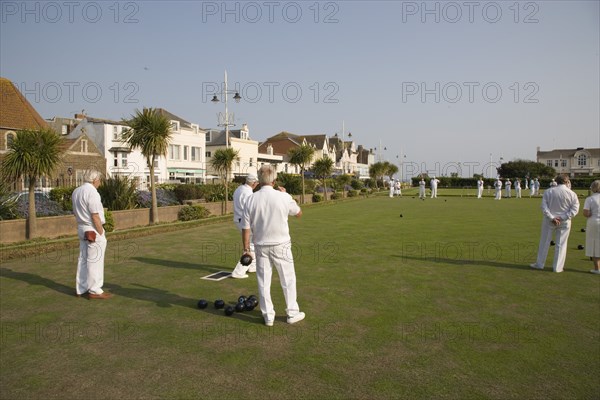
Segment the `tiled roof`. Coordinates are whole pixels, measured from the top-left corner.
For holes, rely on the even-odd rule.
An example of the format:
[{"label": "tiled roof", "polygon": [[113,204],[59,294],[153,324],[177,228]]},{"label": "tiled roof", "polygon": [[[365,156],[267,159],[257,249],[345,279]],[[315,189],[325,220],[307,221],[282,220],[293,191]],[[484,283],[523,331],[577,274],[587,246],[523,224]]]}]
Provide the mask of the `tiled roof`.
[{"label": "tiled roof", "polygon": [[18,130],[19,129],[41,129],[49,127],[45,120],[41,117],[25,97],[20,92],[14,84],[9,80],[5,78],[0,78],[0,127],[4,129]]},{"label": "tiled roof", "polygon": [[565,159],[574,157],[577,152],[581,150],[584,150],[590,153],[591,156],[595,158],[600,158],[600,148],[583,148],[578,149],[556,149],[548,151],[537,151],[537,158],[550,159]]}]

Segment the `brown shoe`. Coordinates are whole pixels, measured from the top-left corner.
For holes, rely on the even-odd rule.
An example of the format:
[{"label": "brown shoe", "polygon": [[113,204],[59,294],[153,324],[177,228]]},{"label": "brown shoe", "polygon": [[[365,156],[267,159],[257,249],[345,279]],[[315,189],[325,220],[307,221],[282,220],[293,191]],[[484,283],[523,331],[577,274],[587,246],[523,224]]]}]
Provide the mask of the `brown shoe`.
[{"label": "brown shoe", "polygon": [[109,293],[105,292],[101,293],[103,294],[98,294],[88,293],[88,298],[91,299],[109,299],[113,297],[113,295]]}]

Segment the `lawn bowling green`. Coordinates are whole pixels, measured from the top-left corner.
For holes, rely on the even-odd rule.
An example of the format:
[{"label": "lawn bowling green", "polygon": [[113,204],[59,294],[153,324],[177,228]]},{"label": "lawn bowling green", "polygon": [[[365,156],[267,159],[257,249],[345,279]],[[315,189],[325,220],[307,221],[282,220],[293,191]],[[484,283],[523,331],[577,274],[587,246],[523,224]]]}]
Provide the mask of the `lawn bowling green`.
[{"label": "lawn bowling green", "polygon": [[[0,399],[81,398],[81,388],[104,398],[190,398],[227,399],[242,398],[313,399],[550,398],[598,398],[600,372],[598,326],[600,319],[600,278],[588,272],[592,264],[576,246],[585,242],[585,220],[581,213],[573,221],[564,273],[550,273],[551,249],[544,272],[530,270],[538,245],[541,220],[540,199],[460,198],[440,188],[439,199],[412,199],[410,190],[403,190],[403,198],[374,197],[304,207],[302,219],[289,219],[297,275],[298,301],[307,318],[294,326],[286,324],[283,295],[275,272],[271,289],[277,315],[273,328],[265,327],[258,307],[227,316],[224,309],[214,309],[213,302],[221,298],[228,307],[257,290],[255,274],[246,279],[205,280],[200,277],[233,269],[241,254],[241,240],[231,221],[139,238],[109,241],[104,286],[115,295],[110,301],[96,302],[73,296],[77,249],[52,252],[2,262],[0,278],[1,322]],[[115,257],[117,249],[136,248],[135,252]],[[206,309],[198,309],[199,298],[208,301]]]}]

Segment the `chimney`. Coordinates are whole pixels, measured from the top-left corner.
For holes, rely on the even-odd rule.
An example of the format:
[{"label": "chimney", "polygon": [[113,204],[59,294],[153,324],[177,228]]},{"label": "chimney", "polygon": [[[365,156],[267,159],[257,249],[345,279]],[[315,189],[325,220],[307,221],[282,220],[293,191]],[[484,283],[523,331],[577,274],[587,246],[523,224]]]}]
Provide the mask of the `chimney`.
[{"label": "chimney", "polygon": [[86,115],[85,114],[81,114],[77,113],[79,114],[75,114],[74,118],[78,120],[82,120],[86,118]]}]

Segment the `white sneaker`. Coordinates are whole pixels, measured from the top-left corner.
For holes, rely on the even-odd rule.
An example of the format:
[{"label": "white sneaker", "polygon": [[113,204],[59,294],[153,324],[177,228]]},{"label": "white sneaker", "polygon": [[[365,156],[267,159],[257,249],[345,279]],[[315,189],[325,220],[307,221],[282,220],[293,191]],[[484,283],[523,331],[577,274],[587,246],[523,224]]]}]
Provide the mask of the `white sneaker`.
[{"label": "white sneaker", "polygon": [[270,320],[265,320],[265,325],[268,327],[272,327],[274,323],[274,321]]},{"label": "white sneaker", "polygon": [[242,275],[238,275],[232,274],[231,277],[237,279],[242,279],[250,277],[246,274]]},{"label": "white sneaker", "polygon": [[541,270],[543,270],[544,267],[541,267],[539,266],[535,263],[531,264],[530,263],[530,268]]},{"label": "white sneaker", "polygon": [[289,324],[293,324],[303,320],[305,317],[305,313],[303,312],[299,312],[299,313],[292,317],[288,317],[287,319],[287,323]]},{"label": "white sneaker", "polygon": [[251,265],[247,272],[251,273],[255,273],[256,271],[256,266],[252,267]]},{"label": "white sneaker", "polygon": [[596,274],[600,274],[600,270],[596,270],[594,269],[589,271],[591,272],[589,273]]}]

